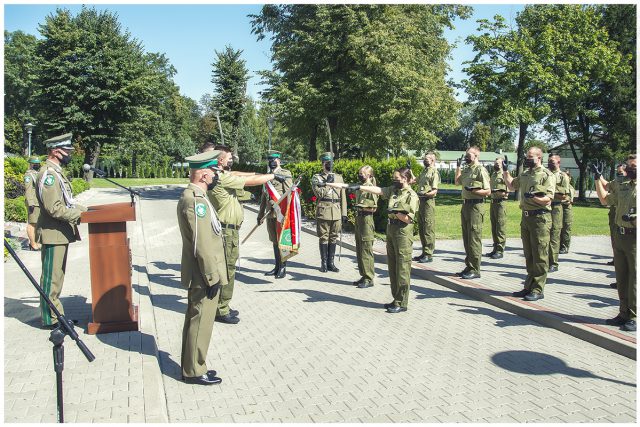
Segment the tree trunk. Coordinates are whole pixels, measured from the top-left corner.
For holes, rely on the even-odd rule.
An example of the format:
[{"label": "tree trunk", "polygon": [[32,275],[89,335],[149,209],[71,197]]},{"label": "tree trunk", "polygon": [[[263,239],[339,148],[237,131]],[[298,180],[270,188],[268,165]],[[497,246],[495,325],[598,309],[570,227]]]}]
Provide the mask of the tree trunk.
[{"label": "tree trunk", "polygon": [[317,125],[313,125],[311,129],[311,131],[309,141],[308,159],[311,161],[315,161],[318,160],[318,154],[316,145],[317,139],[318,126]]},{"label": "tree trunk", "polygon": [[519,125],[519,130],[517,152],[516,150],[517,157],[516,162],[518,176],[522,173],[523,167],[523,160],[525,155],[524,150],[527,135],[528,131],[528,123],[520,122]]},{"label": "tree trunk", "polygon": [[338,117],[328,117],[329,128],[332,138],[334,159],[340,158],[340,152],[337,135]]},{"label": "tree trunk", "polygon": [[[85,151],[84,163],[89,165],[95,167],[97,163],[101,149],[101,143],[96,143],[88,147]],[[89,171],[84,173],[84,179],[89,182],[93,179],[94,173],[93,171]]]}]

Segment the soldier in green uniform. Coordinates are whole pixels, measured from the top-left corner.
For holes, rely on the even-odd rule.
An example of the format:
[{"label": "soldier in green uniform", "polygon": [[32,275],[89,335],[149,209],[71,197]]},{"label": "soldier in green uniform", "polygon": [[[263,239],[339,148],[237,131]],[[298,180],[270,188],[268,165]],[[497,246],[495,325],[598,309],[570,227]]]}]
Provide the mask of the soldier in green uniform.
[{"label": "soldier in green uniform", "polygon": [[521,234],[526,265],[527,275],[523,289],[513,293],[513,296],[522,297],[528,301],[534,301],[544,298],[544,291],[549,263],[549,246],[551,223],[551,202],[553,198],[555,189],[555,178],[552,172],[542,166],[542,152],[538,147],[533,147],[528,150],[524,163],[526,170],[518,177],[512,178],[505,166],[503,170],[503,176],[510,190],[521,191],[520,207],[522,211],[521,224]]},{"label": "soldier in green uniform", "polygon": [[181,360],[182,378],[185,383],[205,385],[219,384],[222,380],[216,376],[216,371],[207,369],[206,358],[210,342],[221,287],[227,286],[228,282],[222,236],[222,229],[215,210],[207,198],[206,191],[214,189],[220,180],[217,174],[217,159],[218,151],[210,151],[186,158],[190,168],[190,182],[182,194],[177,206],[177,217],[182,239],[181,284],[188,289],[188,301],[183,330]]},{"label": "soldier in green uniform", "polygon": [[[625,164],[619,164],[616,168],[616,178],[612,181],[608,182],[602,178],[599,179],[603,181],[605,190],[611,193],[615,193],[618,185],[626,180]],[[612,249],[615,253],[615,236],[616,226],[615,224],[616,208],[614,204],[609,206],[609,212],[608,217],[609,221],[610,237]],[[613,266],[615,261],[613,259],[606,264]],[[613,282],[610,287],[616,288],[617,284]],[[602,176],[601,171],[596,175]]]},{"label": "soldier in green uniform", "polygon": [[424,155],[423,162],[424,168],[417,180],[417,191],[420,201],[418,220],[418,228],[422,247],[422,251],[420,255],[413,258],[413,260],[422,263],[432,262],[432,258],[435,247],[435,199],[440,181],[440,176],[435,166],[436,158],[434,152],[429,152]]},{"label": "soldier in green uniform", "polygon": [[569,193],[567,198],[562,201],[563,215],[563,222],[560,237],[560,245],[559,254],[568,254],[571,240],[571,231],[573,219],[573,214],[572,209],[573,201],[576,195],[575,189],[571,182],[571,176],[567,170],[565,173],[567,175],[569,182]]},{"label": "soldier in green uniform", "polygon": [[502,175],[502,158],[497,158],[493,165],[493,169],[490,175],[491,203],[490,210],[490,217],[493,245],[493,250],[485,255],[493,259],[499,259],[503,258],[503,254],[506,242],[506,208],[505,203],[508,199],[509,191]]},{"label": "soldier in green uniform", "polygon": [[[276,210],[272,208],[271,200],[267,192],[264,188],[261,195],[258,217],[258,224],[267,212],[267,228],[269,239],[272,243],[273,247],[275,262],[275,268],[264,274],[268,276],[273,276],[278,279],[285,277],[286,273],[286,261],[282,262],[281,255],[278,243],[277,228],[277,217]],[[281,196],[293,185],[292,176],[289,171],[281,167],[281,153],[278,151],[270,151],[267,155],[267,159],[270,173],[278,174],[286,177],[284,183],[274,179],[269,183],[276,192],[276,197]]]},{"label": "soldier in green uniform", "polygon": [[36,226],[40,213],[40,208],[36,193],[37,175],[41,165],[41,162],[39,158],[35,156],[31,156],[28,161],[29,163],[29,168],[26,172],[24,177],[25,193],[25,202],[28,214],[27,225],[26,229],[29,242],[29,248],[33,251],[39,251],[41,247],[36,238]]},{"label": "soldier in green uniform", "polygon": [[630,154],[626,163],[626,180],[618,184],[615,192],[609,194],[604,187],[604,182],[600,176],[596,176],[596,190],[601,204],[616,205],[614,262],[617,286],[620,303],[619,313],[615,318],[605,320],[607,324],[617,326],[626,331],[636,331],[637,298],[636,285],[636,245],[637,229],[636,225],[637,169],[636,154]]},{"label": "soldier in green uniform", "polygon": [[555,187],[553,200],[551,202],[551,214],[552,222],[550,234],[549,261],[548,273],[552,273],[558,270],[558,256],[561,245],[561,232],[564,222],[564,212],[563,203],[568,203],[570,199],[570,181],[569,176],[560,169],[560,156],[556,153],[552,153],[548,159],[548,169],[554,176],[556,185]]},{"label": "soldier in green uniform", "polygon": [[322,186],[318,184],[331,183],[344,183],[342,176],[333,172],[333,154],[329,152],[325,152],[320,157],[323,167],[322,172],[314,175],[312,178],[312,190],[317,199],[316,218],[317,234],[319,238],[319,246],[321,258],[321,263],[320,272],[326,272],[327,270],[338,273],[339,269],[335,266],[334,259],[336,248],[336,242],[342,229],[342,222],[346,222],[347,218],[347,204],[345,191],[335,188]]},{"label": "soldier in green uniform", "polygon": [[[80,216],[87,208],[76,203],[72,195],[71,184],[64,174],[62,167],[66,166],[71,160],[72,144],[72,134],[68,133],[44,141],[48,150],[48,154],[45,164],[38,173],[36,184],[36,193],[40,209],[40,215],[36,226],[37,230],[36,235],[38,242],[42,244],[41,258],[42,262],[41,287],[61,314],[65,313],[59,298],[62,290],[66,269],[66,263],[69,244],[80,239],[77,225],[80,221]],[[40,303],[43,328],[53,328],[57,326],[57,317],[45,301],[41,298]]]},{"label": "soldier in green uniform", "polygon": [[232,310],[229,305],[234,291],[236,263],[239,257],[239,231],[244,218],[243,209],[238,199],[237,192],[248,186],[256,186],[261,185],[275,178],[282,182],[286,181],[286,177],[278,174],[263,174],[231,172],[230,165],[233,161],[231,151],[224,146],[218,153],[218,165],[223,170],[219,172],[219,182],[213,190],[209,190],[207,194],[221,222],[229,284],[222,289],[218,304],[218,312],[216,316],[216,321],[229,324],[236,324],[240,321],[237,310]]},{"label": "soldier in green uniform", "polygon": [[461,219],[463,242],[466,255],[465,260],[466,268],[458,275],[464,279],[480,278],[480,268],[482,252],[482,228],[485,210],[484,205],[484,198],[491,194],[490,179],[487,170],[479,163],[480,150],[476,146],[468,148],[464,156],[465,168],[461,169],[462,158],[458,159],[455,177],[455,184],[463,186],[462,195],[463,203],[461,211]]},{"label": "soldier in green uniform", "polygon": [[[373,286],[375,273],[374,262],[373,245],[375,238],[375,226],[373,216],[377,209],[378,196],[373,193],[360,190],[356,190],[356,215],[355,238],[358,268],[361,278],[353,284],[359,288],[367,288]],[[371,166],[365,165],[359,169],[358,175],[361,187],[368,186],[376,186],[376,181]]]},{"label": "soldier in green uniform", "polygon": [[419,198],[409,184],[413,180],[410,168],[400,168],[393,172],[393,186],[381,188],[373,185],[366,186],[329,183],[330,187],[370,192],[378,195],[388,201],[387,248],[388,267],[393,301],[385,306],[388,313],[396,313],[407,311],[411,269],[413,237],[413,228],[419,208]]}]

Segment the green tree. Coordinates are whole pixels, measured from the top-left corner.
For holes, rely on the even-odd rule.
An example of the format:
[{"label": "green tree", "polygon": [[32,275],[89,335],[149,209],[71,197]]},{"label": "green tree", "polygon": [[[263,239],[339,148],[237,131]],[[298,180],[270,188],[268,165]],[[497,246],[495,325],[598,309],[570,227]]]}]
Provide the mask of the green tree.
[{"label": "green tree", "polygon": [[278,120],[286,125],[290,137],[306,142],[309,159],[316,160],[318,149],[329,149],[324,126],[327,121],[337,158],[345,153],[379,155],[381,151],[397,154],[408,148],[422,149],[435,146],[439,133],[454,128],[458,106],[446,81],[446,59],[450,52],[450,47],[443,35],[444,27],[452,27],[451,21],[455,16],[467,17],[471,8],[463,6],[431,5],[265,5],[259,15],[253,17],[253,31],[260,39],[271,36],[273,71],[261,73],[268,87],[264,94],[266,99],[275,103]]},{"label": "green tree", "polygon": [[470,145],[479,147],[481,151],[487,151],[488,146],[490,141],[491,135],[490,127],[484,124],[480,123],[476,123],[470,135],[469,142]]},{"label": "green tree", "polygon": [[248,71],[246,67],[246,61],[241,60],[242,50],[235,50],[230,46],[226,46],[223,52],[215,51],[216,59],[212,65],[213,69],[212,76],[213,74],[212,82],[214,86],[213,108],[219,111],[220,119],[224,124],[230,127],[230,131],[231,141],[226,142],[233,147],[235,152],[238,153],[238,135],[241,120],[246,103],[245,95],[248,78]]}]

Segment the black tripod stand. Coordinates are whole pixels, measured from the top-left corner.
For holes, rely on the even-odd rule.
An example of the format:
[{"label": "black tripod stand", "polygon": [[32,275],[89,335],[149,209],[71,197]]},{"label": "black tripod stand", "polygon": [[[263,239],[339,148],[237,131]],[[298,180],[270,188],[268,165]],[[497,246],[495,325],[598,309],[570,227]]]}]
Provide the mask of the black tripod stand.
[{"label": "black tripod stand", "polygon": [[36,281],[5,238],[4,242],[4,246],[48,305],[54,312],[58,319],[58,327],[51,332],[49,340],[53,343],[53,348],[54,370],[56,374],[57,404],[58,422],[64,423],[63,404],[62,372],[64,368],[64,349],[63,345],[65,336],[72,338],[90,363],[96,358],[81,340],[74,329],[73,323],[60,313]]}]

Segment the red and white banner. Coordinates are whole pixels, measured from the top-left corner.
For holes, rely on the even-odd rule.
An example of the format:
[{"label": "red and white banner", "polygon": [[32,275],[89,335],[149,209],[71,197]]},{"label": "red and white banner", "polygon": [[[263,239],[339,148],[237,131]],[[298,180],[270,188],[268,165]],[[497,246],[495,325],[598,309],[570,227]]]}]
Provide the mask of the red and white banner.
[{"label": "red and white banner", "polygon": [[[291,189],[290,194],[286,197],[277,205],[273,208],[276,214],[277,223],[276,228],[278,239],[278,243],[281,254],[281,258],[283,262],[297,254],[300,246],[301,228],[301,217],[300,190],[294,185]],[[271,183],[267,181],[265,188],[272,202],[275,203],[279,200],[281,196]]]}]

